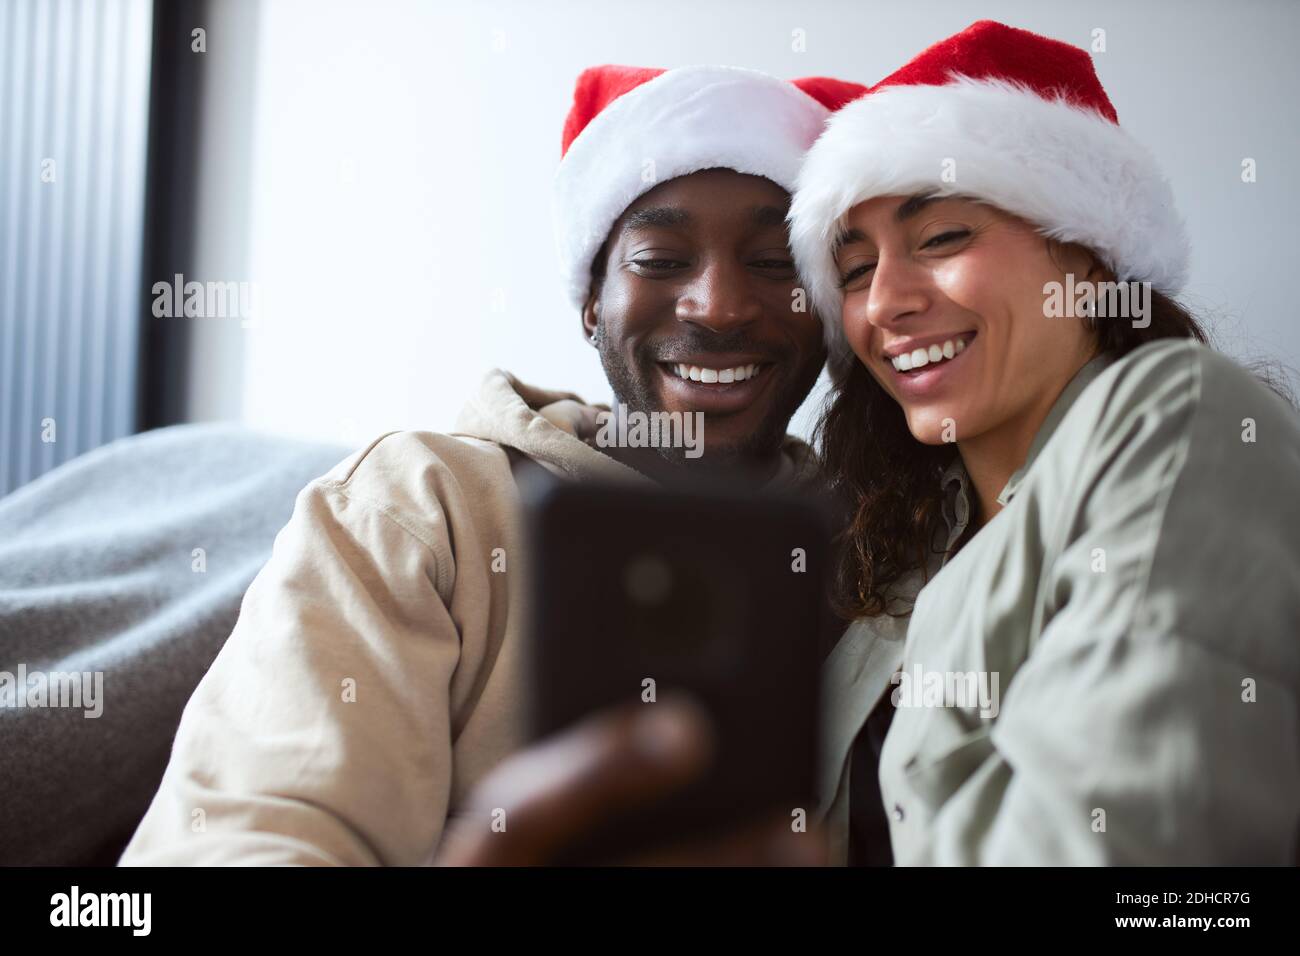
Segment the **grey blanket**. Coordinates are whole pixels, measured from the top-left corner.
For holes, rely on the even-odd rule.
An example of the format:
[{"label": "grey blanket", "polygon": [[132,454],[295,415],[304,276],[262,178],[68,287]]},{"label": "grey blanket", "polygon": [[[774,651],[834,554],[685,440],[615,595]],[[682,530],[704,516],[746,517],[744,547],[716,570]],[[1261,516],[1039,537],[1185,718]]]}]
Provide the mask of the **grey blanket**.
[{"label": "grey blanket", "polygon": [[143,814],[162,776],[182,708],[234,626],[243,593],[270,553],[274,536],[289,519],[297,491],[345,457],[348,449],[289,441],[226,425],[191,425],[158,430],[122,440],[75,459],[0,499],[0,865],[113,864]]}]

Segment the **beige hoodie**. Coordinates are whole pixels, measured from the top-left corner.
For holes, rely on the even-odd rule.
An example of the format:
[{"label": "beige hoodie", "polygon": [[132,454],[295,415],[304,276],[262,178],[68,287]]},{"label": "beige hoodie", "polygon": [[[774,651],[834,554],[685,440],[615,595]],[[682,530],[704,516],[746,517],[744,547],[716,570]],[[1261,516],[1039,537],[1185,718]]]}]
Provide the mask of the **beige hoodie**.
[{"label": "beige hoodie", "polygon": [[[512,564],[523,551],[519,496],[506,447],[570,478],[647,483],[651,480],[586,444],[566,424],[579,396],[529,387],[502,370],[492,370],[450,434],[401,432],[384,435],[299,493],[292,518],[276,537],[273,554],[245,595],[236,627],[184,710],[161,787],[121,859],[121,865],[242,864],[419,864],[436,850],[447,821],[483,774],[523,744],[521,641],[525,615],[522,583]],[[806,443],[787,436],[776,484],[802,484],[816,479],[816,460]],[[493,571],[494,559],[504,556],[505,572]]]}]

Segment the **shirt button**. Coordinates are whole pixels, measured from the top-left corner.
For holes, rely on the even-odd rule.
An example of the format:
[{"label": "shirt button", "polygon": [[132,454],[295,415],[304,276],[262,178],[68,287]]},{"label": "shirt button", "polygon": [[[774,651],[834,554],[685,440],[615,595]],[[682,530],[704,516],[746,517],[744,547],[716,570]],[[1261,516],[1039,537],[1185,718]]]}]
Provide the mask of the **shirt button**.
[{"label": "shirt button", "polygon": [[901,805],[897,803],[895,803],[892,810],[892,817],[895,822],[902,822],[905,816],[904,811]]}]

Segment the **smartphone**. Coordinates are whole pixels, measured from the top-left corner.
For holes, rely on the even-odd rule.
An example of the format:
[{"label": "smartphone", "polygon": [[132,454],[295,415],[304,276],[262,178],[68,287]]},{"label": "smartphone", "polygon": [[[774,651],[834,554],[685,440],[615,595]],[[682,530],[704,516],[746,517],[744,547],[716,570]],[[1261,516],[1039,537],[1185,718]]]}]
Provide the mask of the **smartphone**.
[{"label": "smartphone", "polygon": [[608,863],[640,849],[665,847],[787,811],[793,826],[811,819],[820,730],[819,669],[831,634],[839,630],[828,604],[832,511],[817,497],[755,492],[703,483],[673,488],[559,480],[537,469],[522,483],[528,542],[530,721],[535,740],[562,730],[593,712],[627,702],[650,708],[669,689],[688,692],[709,711],[715,731],[714,761],[698,781],[655,804],[594,829],[561,863]]}]

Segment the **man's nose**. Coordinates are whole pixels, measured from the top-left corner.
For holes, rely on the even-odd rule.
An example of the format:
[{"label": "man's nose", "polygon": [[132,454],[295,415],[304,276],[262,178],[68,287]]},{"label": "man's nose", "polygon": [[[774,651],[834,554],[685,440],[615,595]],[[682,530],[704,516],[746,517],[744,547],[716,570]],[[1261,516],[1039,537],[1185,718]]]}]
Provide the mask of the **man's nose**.
[{"label": "man's nose", "polygon": [[751,277],[743,264],[716,260],[708,263],[696,274],[678,299],[676,313],[678,319],[703,326],[713,331],[723,331],[752,322],[761,317],[762,305],[751,284]]}]

